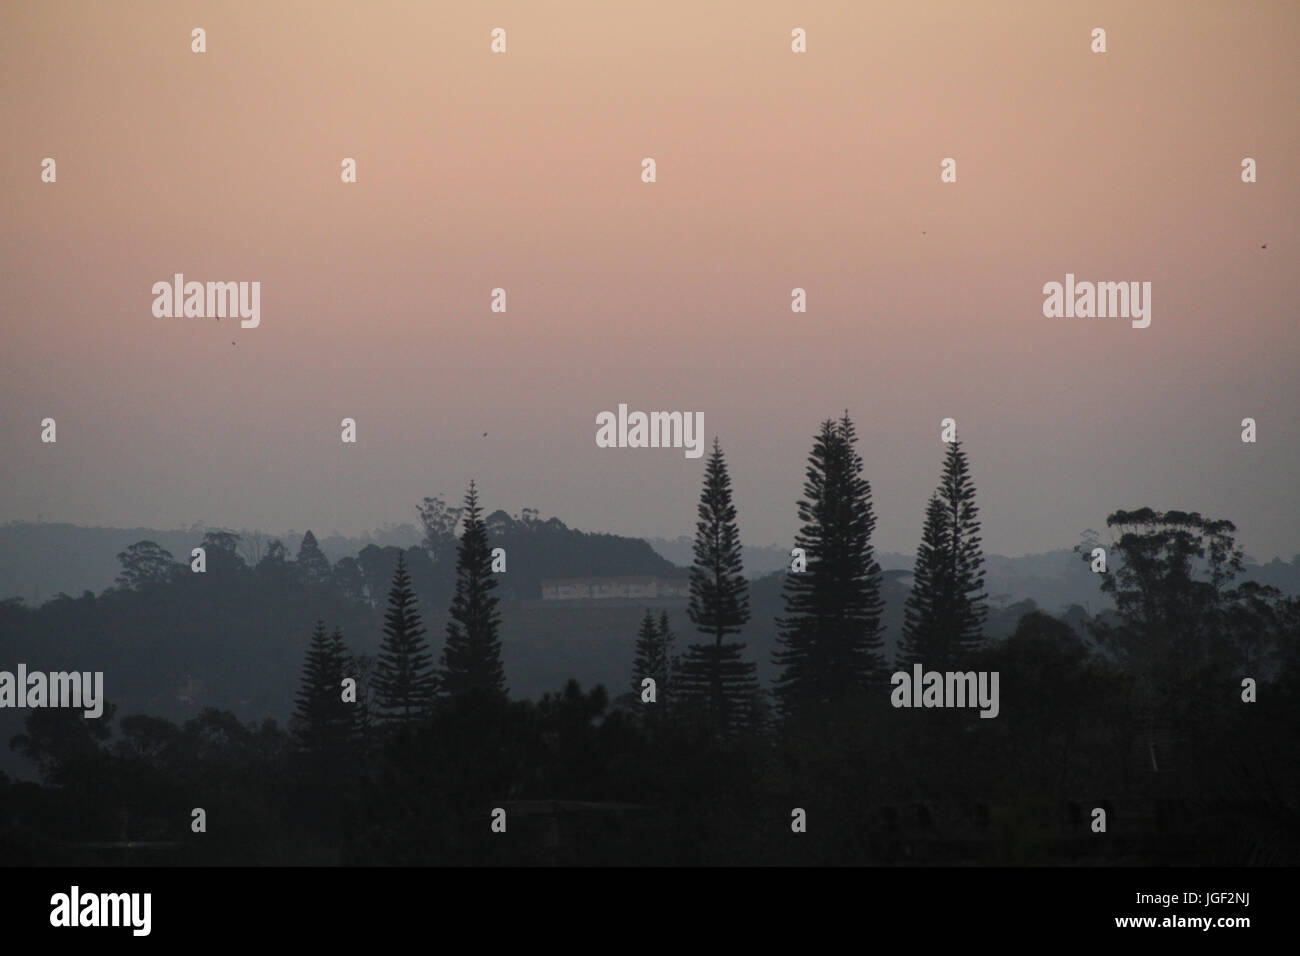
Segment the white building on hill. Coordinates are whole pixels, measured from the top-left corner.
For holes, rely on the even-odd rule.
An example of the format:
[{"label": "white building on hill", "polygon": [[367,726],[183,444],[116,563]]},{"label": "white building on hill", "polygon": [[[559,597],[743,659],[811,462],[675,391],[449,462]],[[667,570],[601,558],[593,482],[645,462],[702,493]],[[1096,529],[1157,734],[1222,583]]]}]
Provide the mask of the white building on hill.
[{"label": "white building on hill", "polygon": [[685,579],[666,579],[653,576],[624,576],[620,577],[590,577],[563,579],[542,579],[541,584],[542,600],[633,599],[682,598],[689,597],[689,582]]}]

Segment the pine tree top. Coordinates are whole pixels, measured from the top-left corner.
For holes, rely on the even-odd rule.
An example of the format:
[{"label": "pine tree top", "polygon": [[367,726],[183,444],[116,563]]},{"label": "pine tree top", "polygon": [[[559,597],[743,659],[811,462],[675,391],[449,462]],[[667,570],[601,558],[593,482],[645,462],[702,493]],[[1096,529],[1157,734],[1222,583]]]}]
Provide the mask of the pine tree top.
[{"label": "pine tree top", "polygon": [[715,438],[712,453],[707,463],[697,512],[698,516],[693,550],[694,560],[690,570],[690,601],[688,616],[700,632],[712,635],[719,643],[726,635],[737,633],[749,618],[748,583],[743,574],[742,552],[736,521],[736,510],[732,502],[729,479],[719,439]]}]

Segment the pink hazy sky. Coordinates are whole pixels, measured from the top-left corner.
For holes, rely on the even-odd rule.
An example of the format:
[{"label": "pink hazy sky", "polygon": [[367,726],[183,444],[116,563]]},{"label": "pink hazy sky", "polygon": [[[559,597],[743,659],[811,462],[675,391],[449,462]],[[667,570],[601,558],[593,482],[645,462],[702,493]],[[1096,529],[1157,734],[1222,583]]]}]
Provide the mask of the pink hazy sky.
[{"label": "pink hazy sky", "polygon": [[[1012,555],[1071,545],[1117,508],[1179,508],[1234,520],[1247,551],[1261,559],[1300,552],[1300,315],[1297,310],[1299,7],[1296,3],[821,2],[625,3],[10,3],[0,8],[3,347],[0,351],[0,517],[125,526],[214,526],[352,532],[409,520],[423,495],[458,497],[475,477],[488,509],[534,507],[587,530],[669,537],[692,532],[703,464],[674,449],[598,449],[594,416],[608,408],[698,411],[727,454],[744,542],[789,542],[807,456],[820,420],[850,410],[875,496],[878,548],[911,552],[941,464],[940,418],[954,417],[971,460],[987,551]],[[151,315],[152,284],[180,272],[197,281],[261,281],[261,326]],[[1071,272],[1080,280],[1152,282],[1152,321],[1044,318],[1042,286]],[[40,419],[57,419],[58,444],[40,443]],[[507,29],[508,53],[490,53],[491,28]],[[358,444],[340,442],[341,418],[357,419]],[[342,158],[357,158],[358,183],[340,183]],[[492,288],[507,289],[508,313],[489,312]],[[941,158],[956,158],[958,182],[940,183]],[[1091,28],[1106,28],[1108,53],[1091,53]],[[790,312],[794,286],[807,289],[808,314]],[[641,158],[656,158],[658,182],[641,183]],[[792,28],[807,30],[808,53],[790,52]],[[1242,418],[1257,419],[1258,443],[1240,441]],[[207,53],[191,53],[191,28],[207,30]],[[1257,159],[1258,183],[1241,183],[1240,162]],[[40,182],[45,156],[57,160],[57,183]]]}]

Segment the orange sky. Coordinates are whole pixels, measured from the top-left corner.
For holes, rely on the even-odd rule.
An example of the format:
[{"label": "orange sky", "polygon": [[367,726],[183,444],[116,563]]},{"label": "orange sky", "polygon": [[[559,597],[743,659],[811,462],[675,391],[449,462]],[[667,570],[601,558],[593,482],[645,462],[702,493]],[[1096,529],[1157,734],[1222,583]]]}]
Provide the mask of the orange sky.
[{"label": "orange sky", "polygon": [[[1069,545],[1116,508],[1182,508],[1236,521],[1248,552],[1262,559],[1300,551],[1297,115],[1299,8],[1295,3],[817,3],[512,3],[9,3],[0,6],[1,202],[0,517],[128,526],[212,525],[352,532],[410,519],[424,494],[458,498],[473,476],[489,508],[533,506],[584,529],[670,537],[692,532],[703,462],[666,449],[597,449],[595,415],[606,408],[699,411],[728,454],[743,541],[784,543],[794,534],[806,456],[819,421],[847,409],[858,424],[883,549],[912,551],[940,465],[939,419],[954,416],[971,459],[988,551],[1015,554]],[[262,282],[262,326],[152,316],[152,284],[179,272],[194,280]],[[1042,286],[1070,272],[1082,280],[1152,282],[1153,323],[1140,331],[1121,319],[1044,319]],[[793,286],[808,289],[808,314],[790,313]],[[343,416],[358,420],[357,445],[338,440]],[[358,183],[340,183],[342,157],[358,159]],[[1258,420],[1258,444],[1240,442],[1241,418]],[[43,417],[58,420],[57,445],[39,442]],[[1258,183],[1239,181],[1243,156],[1258,160]],[[808,30],[808,53],[789,52],[794,26]],[[1092,27],[1107,29],[1108,53],[1089,51]],[[488,311],[495,286],[507,288],[509,312]],[[939,161],[957,159],[958,182],[939,182]],[[57,159],[58,183],[39,181],[44,156]],[[508,53],[489,52],[495,26],[507,29]],[[194,26],[207,29],[207,53],[189,51]],[[640,182],[644,156],[657,159],[658,182]]]}]

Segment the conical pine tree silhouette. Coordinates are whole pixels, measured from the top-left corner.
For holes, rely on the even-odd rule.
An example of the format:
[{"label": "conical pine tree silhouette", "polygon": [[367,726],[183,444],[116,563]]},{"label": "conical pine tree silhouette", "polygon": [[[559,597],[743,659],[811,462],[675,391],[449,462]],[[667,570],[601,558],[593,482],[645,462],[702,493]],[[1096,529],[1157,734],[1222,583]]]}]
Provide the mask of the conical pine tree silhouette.
[{"label": "conical pine tree silhouette", "polygon": [[919,662],[928,669],[942,670],[963,667],[983,642],[983,625],[987,615],[987,595],[984,591],[983,558],[975,493],[966,457],[957,440],[948,446],[943,474],[937,492],[928,505],[923,537],[917,556],[914,583],[906,604],[903,637],[897,662],[902,668]]},{"label": "conical pine tree silhouette", "polygon": [[342,700],[342,682],[346,648],[337,629],[333,637],[326,637],[324,621],[317,621],[305,659],[294,714],[299,742],[303,749],[316,753],[335,751],[346,743],[351,735],[353,717],[349,705]]},{"label": "conical pine tree silhouette", "polygon": [[755,663],[743,659],[744,642],[726,642],[725,637],[738,633],[749,618],[748,584],[743,575],[741,548],[727,470],[719,442],[715,439],[712,453],[707,464],[699,503],[693,563],[690,573],[690,602],[688,616],[699,632],[713,639],[707,643],[691,644],[682,663],[678,686],[682,699],[701,705],[713,733],[724,734],[743,729],[750,724],[750,706],[757,687]]},{"label": "conical pine tree silhouette", "polygon": [[424,631],[404,559],[399,557],[388,599],[383,638],[378,656],[375,677],[375,711],[383,722],[407,724],[428,715],[436,692],[437,682],[428,645],[423,636]]},{"label": "conical pine tree silhouette", "polygon": [[471,695],[504,700],[507,694],[498,631],[500,618],[497,611],[498,599],[492,592],[498,584],[493,573],[491,550],[475,485],[471,481],[463,512],[464,529],[457,550],[457,582],[451,606],[441,670],[442,691],[450,695]]},{"label": "conical pine tree silhouette", "polygon": [[809,458],[803,499],[797,504],[802,527],[795,543],[805,554],[806,570],[788,573],[785,586],[786,616],[779,620],[778,647],[773,659],[783,669],[774,689],[783,718],[821,725],[854,719],[849,712],[861,705],[873,688],[883,683],[881,571],[871,541],[875,525],[870,486],[863,474],[864,465],[855,447],[856,433],[847,411],[839,422],[824,421]]}]

